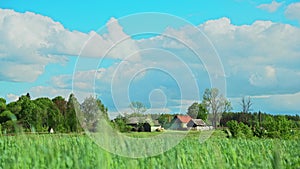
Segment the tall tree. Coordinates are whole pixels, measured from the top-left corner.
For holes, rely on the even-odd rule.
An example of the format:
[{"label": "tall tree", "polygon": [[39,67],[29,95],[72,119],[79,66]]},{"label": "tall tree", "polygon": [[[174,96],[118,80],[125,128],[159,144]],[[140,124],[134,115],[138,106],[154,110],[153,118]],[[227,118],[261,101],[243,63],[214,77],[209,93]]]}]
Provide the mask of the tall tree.
[{"label": "tall tree", "polygon": [[146,107],[142,102],[134,101],[135,102],[131,102],[129,106],[135,115],[136,114],[140,114],[144,113],[147,109]]},{"label": "tall tree", "polygon": [[67,101],[62,96],[58,96],[54,98],[53,97],[52,101],[56,106],[59,110],[61,114],[65,117],[67,108]]},{"label": "tall tree", "polygon": [[68,129],[68,131],[73,132],[77,132],[82,131],[82,127],[81,126],[78,117],[77,119],[77,114],[80,115],[80,105],[77,99],[73,93],[71,93],[68,100],[67,104],[66,115],[65,125]]},{"label": "tall tree", "polygon": [[196,117],[197,119],[199,108],[199,104],[196,102],[195,102],[190,106],[189,106],[187,114],[191,117],[195,119]]},{"label": "tall tree", "polygon": [[83,118],[82,124],[85,126],[83,127],[87,129],[90,131],[94,132],[97,130],[97,126],[100,119],[103,119],[108,120],[107,109],[102,103],[101,100],[94,98],[96,97],[91,96],[89,97],[87,97],[81,105],[82,118]]},{"label": "tall tree", "polygon": [[53,102],[48,98],[37,98],[34,102],[38,107],[39,110],[37,114],[36,113],[37,125],[37,130],[41,130],[46,131],[50,128],[54,128],[55,132],[56,131],[64,132],[63,117],[59,110]]},{"label": "tall tree", "polygon": [[207,119],[207,117],[208,113],[206,108],[204,104],[203,103],[199,103],[195,102],[188,108],[188,110],[187,114],[193,118],[205,120],[204,121],[208,120]]},{"label": "tall tree", "polygon": [[4,98],[0,98],[0,113],[5,110],[6,110],[6,100]]},{"label": "tall tree", "polygon": [[250,97],[242,97],[240,104],[242,107],[242,112],[244,113],[248,113],[249,112],[252,105],[252,102]]},{"label": "tall tree", "polygon": [[224,96],[220,94],[218,89],[217,88],[213,88],[211,89],[206,89],[203,96],[203,100],[202,102],[210,113],[210,119],[214,128],[218,127],[217,126],[217,122],[218,122],[220,118],[222,113],[230,110],[231,108],[231,104]]},{"label": "tall tree", "polygon": [[201,119],[205,121],[207,120],[208,115],[208,111],[206,107],[203,103],[201,103],[197,106],[199,107],[197,118],[197,119]]}]

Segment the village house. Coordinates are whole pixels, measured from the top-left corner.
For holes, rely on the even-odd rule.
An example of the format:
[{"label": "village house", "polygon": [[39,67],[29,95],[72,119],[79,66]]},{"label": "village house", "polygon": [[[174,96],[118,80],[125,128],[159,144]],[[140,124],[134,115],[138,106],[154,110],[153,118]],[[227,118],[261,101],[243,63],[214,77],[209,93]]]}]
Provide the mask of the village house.
[{"label": "village house", "polygon": [[126,124],[132,127],[132,131],[147,132],[151,132],[156,131],[160,129],[161,129],[161,125],[159,124],[158,120],[152,120],[151,118],[141,117],[129,117]]},{"label": "village house", "polygon": [[201,119],[191,119],[188,123],[187,125],[188,129],[201,131],[205,130],[209,130],[213,128],[211,126],[207,126],[205,122]]},{"label": "village house", "polygon": [[188,123],[192,118],[188,115],[176,115],[171,122],[172,124],[170,128],[170,129],[175,130],[188,130],[187,123],[188,125]]}]

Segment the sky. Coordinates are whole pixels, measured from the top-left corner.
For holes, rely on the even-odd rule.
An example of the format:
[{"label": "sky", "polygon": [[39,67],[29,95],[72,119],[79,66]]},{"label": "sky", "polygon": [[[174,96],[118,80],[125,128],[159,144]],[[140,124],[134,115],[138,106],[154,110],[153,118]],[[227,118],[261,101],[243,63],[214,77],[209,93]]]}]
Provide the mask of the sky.
[{"label": "sky", "polygon": [[107,107],[112,116],[119,113],[130,112],[129,105],[131,101],[139,101],[146,105],[149,113],[185,113],[188,106],[196,101],[200,103],[205,88],[217,87],[232,103],[233,111],[241,111],[240,101],[242,97],[250,97],[253,103],[251,111],[260,111],[275,114],[300,114],[300,2],[291,0],[281,1],[262,0],[258,1],[249,0],[203,1],[196,0],[184,1],[175,0],[167,1],[148,0],[144,1],[98,1],[88,0],[84,1],[56,0],[0,0],[0,97],[4,98],[9,102],[17,100],[19,96],[29,92],[32,98],[62,96],[67,99],[72,91],[81,102],[90,95],[98,96]]}]

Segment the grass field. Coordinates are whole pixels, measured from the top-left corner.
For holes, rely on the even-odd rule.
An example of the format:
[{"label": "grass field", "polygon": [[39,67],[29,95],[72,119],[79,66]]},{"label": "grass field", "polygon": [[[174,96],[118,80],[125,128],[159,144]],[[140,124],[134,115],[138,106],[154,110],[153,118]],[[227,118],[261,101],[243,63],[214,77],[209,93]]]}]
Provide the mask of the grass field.
[{"label": "grass field", "polygon": [[[29,135],[7,136],[0,136],[0,168],[6,169],[35,168],[49,168],[53,169],[74,168],[102,168],[100,169],[113,168],[119,169],[128,168],[156,168],[167,168],[174,169],[179,168],[186,169],[190,168],[194,169],[205,168],[294,168],[300,168],[300,140],[254,139],[249,140],[243,139],[228,139],[223,137],[221,132],[217,133],[200,145],[197,132],[190,134],[184,139],[174,148],[160,155],[146,158],[136,158],[136,159],[118,156],[108,152],[100,148],[88,137],[84,135]],[[144,133],[134,133],[130,136],[137,137],[145,137],[150,134]]]}]

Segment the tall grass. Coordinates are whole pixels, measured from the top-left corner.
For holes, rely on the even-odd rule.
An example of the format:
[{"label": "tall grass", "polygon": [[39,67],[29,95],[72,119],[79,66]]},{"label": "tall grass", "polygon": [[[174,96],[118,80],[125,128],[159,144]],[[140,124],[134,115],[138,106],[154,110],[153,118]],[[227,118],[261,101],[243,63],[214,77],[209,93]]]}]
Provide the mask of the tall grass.
[{"label": "tall grass", "polygon": [[135,159],[123,157],[107,152],[96,145],[89,137],[82,135],[19,135],[17,136],[4,136],[0,137],[0,168],[5,169],[36,168],[40,169],[45,168],[57,169],[72,168],[99,168],[103,169],[110,168],[123,169],[127,168],[138,169],[149,168],[162,169],[166,168],[175,169],[180,169],[219,168],[275,168],[279,167],[288,168],[300,168],[300,142],[296,140],[251,139],[253,140],[239,139],[230,139],[214,137],[201,144],[200,145],[199,138],[194,135],[188,136],[172,149],[160,155],[152,157]]}]

